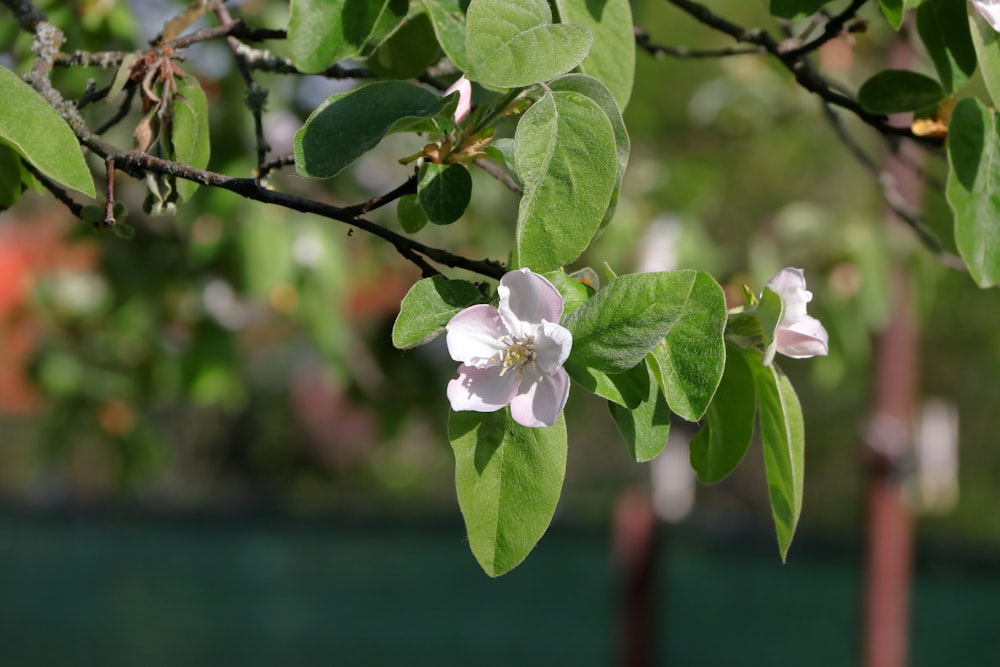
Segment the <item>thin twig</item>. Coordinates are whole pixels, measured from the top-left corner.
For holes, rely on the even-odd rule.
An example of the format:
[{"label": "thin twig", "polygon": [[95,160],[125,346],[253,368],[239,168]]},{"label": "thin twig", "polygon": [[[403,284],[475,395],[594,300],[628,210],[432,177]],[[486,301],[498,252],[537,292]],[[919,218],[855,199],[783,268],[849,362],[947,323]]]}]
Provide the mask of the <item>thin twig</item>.
[{"label": "thin twig", "polygon": [[720,58],[745,55],[764,54],[768,53],[763,47],[757,46],[743,47],[737,46],[715,49],[694,49],[683,46],[671,46],[654,44],[647,32],[636,26],[634,33],[636,45],[644,51],[655,58],[667,56],[684,59]]},{"label": "thin twig", "polygon": [[81,217],[83,206],[72,199],[67,190],[60,186],[38,170],[26,160],[22,160],[22,163],[28,171],[32,173],[47,190],[59,201],[66,206],[75,217]]}]

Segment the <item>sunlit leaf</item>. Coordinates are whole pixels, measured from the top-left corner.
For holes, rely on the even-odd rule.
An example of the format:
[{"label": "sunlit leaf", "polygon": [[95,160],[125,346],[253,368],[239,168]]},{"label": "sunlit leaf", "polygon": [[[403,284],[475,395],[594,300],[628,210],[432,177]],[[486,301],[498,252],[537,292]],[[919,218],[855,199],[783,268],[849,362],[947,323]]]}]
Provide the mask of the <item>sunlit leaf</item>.
[{"label": "sunlit leaf", "polygon": [[483,296],[473,283],[462,280],[449,280],[440,275],[418,281],[412,286],[402,301],[392,332],[393,345],[400,349],[406,349],[428,342],[445,331],[445,327],[452,317],[462,309],[483,300]]},{"label": "sunlit leaf", "polygon": [[92,197],[96,196],[93,180],[75,135],[68,125],[50,105],[32,88],[6,67],[0,66],[0,125],[0,138],[27,160],[34,167],[57,183]]},{"label": "sunlit leaf", "polygon": [[629,0],[590,0],[584,3],[577,0],[554,0],[561,23],[583,25],[591,29],[593,41],[589,54],[579,65],[579,71],[601,81],[612,93],[618,107],[624,110],[631,96],[635,65],[635,42],[631,8]]},{"label": "sunlit leaf", "polygon": [[513,421],[507,408],[492,413],[450,412],[449,436],[456,459],[456,485],[459,503],[465,522],[470,548],[484,571],[492,577],[504,574],[522,562],[548,528],[560,495],[565,471],[567,452],[566,426],[562,414],[553,426],[545,428],[526,428]]},{"label": "sunlit leaf", "polygon": [[639,462],[649,461],[657,456],[666,444],[670,427],[670,410],[649,363],[641,363],[637,368],[646,373],[648,377],[647,381],[648,393],[637,406],[631,408],[609,401],[608,405],[618,430],[625,442],[633,459]]},{"label": "sunlit leaf", "polygon": [[288,30],[288,40],[291,59],[298,69],[308,73],[319,72],[335,64],[343,58],[355,55],[368,56],[401,24],[408,12],[408,0],[292,0]]}]

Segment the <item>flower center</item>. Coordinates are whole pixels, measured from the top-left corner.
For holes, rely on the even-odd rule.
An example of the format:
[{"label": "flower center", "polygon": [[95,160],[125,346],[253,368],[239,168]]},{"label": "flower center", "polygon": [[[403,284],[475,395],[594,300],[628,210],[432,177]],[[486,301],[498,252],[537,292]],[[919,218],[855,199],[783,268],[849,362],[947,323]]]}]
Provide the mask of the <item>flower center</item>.
[{"label": "flower center", "polygon": [[502,367],[500,373],[501,377],[508,371],[512,369],[519,370],[528,364],[534,362],[536,356],[535,347],[532,337],[516,338],[509,336],[505,336],[499,340],[506,345],[502,353]]}]

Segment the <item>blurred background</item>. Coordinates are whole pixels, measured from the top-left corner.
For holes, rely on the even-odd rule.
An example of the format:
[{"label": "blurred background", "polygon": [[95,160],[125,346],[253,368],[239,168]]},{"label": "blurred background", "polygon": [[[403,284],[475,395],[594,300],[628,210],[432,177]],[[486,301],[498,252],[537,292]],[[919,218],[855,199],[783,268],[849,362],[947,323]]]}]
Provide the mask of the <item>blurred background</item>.
[{"label": "blurred background", "polygon": [[[707,269],[736,294],[747,284],[756,292],[782,266],[803,267],[815,297],[809,309],[831,332],[829,357],[782,363],[803,400],[807,437],[805,500],[798,535],[783,566],[775,546],[759,444],[732,477],[713,487],[696,486],[686,459],[692,425],[676,423],[666,452],[650,465],[634,464],[600,401],[574,391],[567,407],[571,455],[555,524],[522,566],[497,581],[483,575],[468,549],[454,491],[444,388],[455,369],[441,341],[404,353],[391,347],[390,332],[400,299],[420,273],[383,242],[334,223],[203,189],[173,217],[142,214],[143,186],[120,175],[115,188],[128,207],[133,239],[99,234],[49,197],[30,195],[0,215],[0,660],[10,665],[343,664],[625,664],[628,647],[639,640],[651,665],[856,665],[864,636],[873,483],[896,494],[897,571],[914,574],[909,592],[911,665],[1000,665],[995,613],[1000,595],[1000,459],[996,430],[1000,386],[1000,305],[996,291],[978,291],[967,276],[943,268],[910,230],[887,214],[878,184],[838,138],[817,100],[764,57],[675,59],[639,53],[633,98],[625,113],[633,150],[615,220],[578,265],[609,263],[618,273],[653,268]],[[253,122],[243,103],[245,88],[224,41],[191,47],[181,67],[197,75],[210,99],[213,171],[248,176],[255,167]],[[183,5],[165,0],[39,2],[67,36],[66,50],[141,49]],[[477,169],[472,208],[455,226],[421,230],[421,241],[475,257],[506,257],[516,216],[517,197]],[[288,169],[271,177],[278,188],[346,206],[389,191],[411,173],[396,160],[420,149],[411,138],[391,138],[347,174],[331,182],[305,181]],[[318,102],[358,82],[259,73],[257,81],[271,92],[264,125],[275,156],[290,153],[292,135]],[[898,37],[869,5],[869,29],[833,41],[815,57],[825,73],[853,88],[886,62]],[[637,0],[634,20],[655,43],[704,49],[730,45],[660,0]],[[952,247],[950,214],[940,188],[944,159],[932,154],[923,163],[930,181],[909,200],[947,247]],[[0,63],[22,74],[29,66],[30,37],[0,8]],[[886,393],[906,397],[902,424],[914,430],[896,450],[882,451]],[[717,0],[712,10],[744,25],[771,27],[765,0]],[[252,26],[284,27],[288,3],[246,0],[231,7]],[[902,371],[884,371],[884,333],[901,323],[915,354]],[[106,86],[114,74],[95,69],[62,69],[54,80],[69,98],[82,96],[89,77]],[[844,118],[846,129],[882,164],[887,145],[874,133]],[[136,111],[108,137],[125,147],[139,118]],[[113,114],[117,105],[95,104],[87,112],[98,122]],[[398,230],[391,207],[370,217]],[[910,381],[886,390],[886,375]],[[917,49],[912,67],[930,71]]]}]

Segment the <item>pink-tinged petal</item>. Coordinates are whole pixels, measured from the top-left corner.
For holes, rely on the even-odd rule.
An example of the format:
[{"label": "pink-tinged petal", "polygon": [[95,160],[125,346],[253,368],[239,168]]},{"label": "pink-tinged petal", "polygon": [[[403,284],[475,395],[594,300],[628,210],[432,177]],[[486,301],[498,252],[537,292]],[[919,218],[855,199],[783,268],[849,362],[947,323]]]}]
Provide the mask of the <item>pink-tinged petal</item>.
[{"label": "pink-tinged petal", "polygon": [[816,356],[824,356],[828,354],[828,333],[820,322],[811,316],[807,316],[793,325],[778,329],[776,333],[776,351],[784,355],[793,358],[806,358]]},{"label": "pink-tinged petal", "polygon": [[482,368],[500,362],[500,353],[505,347],[498,341],[509,333],[496,308],[487,304],[478,304],[465,309],[456,314],[446,326],[446,340],[449,353],[454,360]]},{"label": "pink-tinged petal", "polygon": [[543,372],[548,374],[554,372],[564,364],[570,354],[572,346],[572,335],[566,328],[552,322],[544,321],[534,338],[536,362]]},{"label": "pink-tinged petal", "polygon": [[454,119],[456,123],[461,123],[468,114],[471,108],[471,103],[472,93],[470,81],[463,75],[451,85],[445,92],[445,96],[449,95],[455,91],[459,91],[459,97],[458,104],[454,113]]},{"label": "pink-tinged petal", "polygon": [[1000,4],[994,0],[973,0],[972,5],[989,24],[995,31],[1000,31]]},{"label": "pink-tinged petal", "polygon": [[559,323],[563,310],[563,299],[554,286],[542,276],[524,268],[519,270],[509,272],[502,277],[498,289],[500,315],[506,323],[512,334],[521,338],[533,334],[544,320]]},{"label": "pink-tinged petal", "polygon": [[768,281],[767,287],[779,295],[784,303],[784,310],[781,323],[794,323],[807,316],[806,304],[812,300],[812,293],[806,290],[806,283],[803,270],[796,268],[785,268]]},{"label": "pink-tinged petal", "polygon": [[478,368],[462,364],[459,368],[459,377],[448,382],[447,395],[453,411],[493,412],[509,404],[517,394],[521,381],[516,373],[507,373],[501,376],[499,367],[487,368]]},{"label": "pink-tinged petal", "polygon": [[531,381],[526,377],[521,386],[522,393],[518,393],[511,402],[511,413],[514,420],[525,427],[547,427],[555,423],[566,404],[570,386],[569,377],[565,370],[560,368],[551,374],[543,374]]}]

